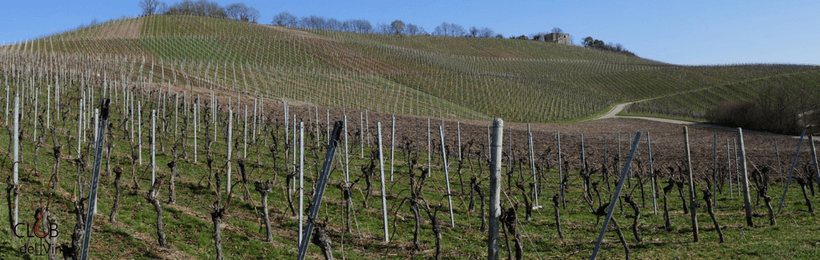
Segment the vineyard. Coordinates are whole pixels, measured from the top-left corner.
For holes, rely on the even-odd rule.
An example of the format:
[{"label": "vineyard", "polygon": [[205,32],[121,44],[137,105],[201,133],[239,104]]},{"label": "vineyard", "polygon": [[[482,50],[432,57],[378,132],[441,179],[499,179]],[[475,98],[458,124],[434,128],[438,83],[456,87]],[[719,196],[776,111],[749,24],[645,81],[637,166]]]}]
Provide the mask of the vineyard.
[{"label": "vineyard", "polygon": [[672,116],[690,120],[703,121],[707,109],[724,102],[738,102],[758,98],[758,91],[764,87],[776,87],[780,91],[793,92],[810,100],[820,100],[820,89],[812,86],[820,86],[820,68],[759,79],[743,81],[743,80],[723,85],[719,85],[698,90],[670,95],[635,103],[625,108],[623,115]]},{"label": "vineyard", "polygon": [[817,84],[817,67],[790,65],[680,66],[585,48],[521,40],[374,35],[304,30],[190,16],[152,16],[117,20],[0,47],[1,122],[8,134],[0,135],[0,164],[4,201],[0,207],[0,255],[2,259],[80,258],[85,251],[91,258],[236,259],[293,259],[302,251],[310,259],[479,259],[505,257],[520,259],[589,258],[593,253],[604,259],[645,258],[816,258],[820,253],[813,203],[820,197],[820,178],[813,139],[732,131],[622,119],[553,124],[593,117],[617,103],[655,98],[634,104],[629,113],[669,114],[692,117],[713,103],[754,98],[754,87],[773,82],[786,85]]},{"label": "vineyard", "polygon": [[[125,77],[136,77],[151,84],[168,84],[220,90],[237,91],[247,95],[303,101],[318,105],[422,116],[482,120],[498,116],[513,122],[568,122],[593,117],[617,103],[661,97],[665,99],[634,105],[630,113],[668,114],[698,118],[704,107],[724,99],[742,99],[755,82],[781,78],[792,84],[816,82],[817,66],[781,65],[679,66],[593,49],[525,40],[364,34],[305,30],[201,17],[161,15],[110,21],[99,25],[44,36],[11,45],[0,46],[0,53],[9,57],[4,66],[44,63],[48,64],[72,62],[98,67],[97,72],[115,84],[122,84]],[[107,65],[84,64],[93,61],[101,61]]]}]

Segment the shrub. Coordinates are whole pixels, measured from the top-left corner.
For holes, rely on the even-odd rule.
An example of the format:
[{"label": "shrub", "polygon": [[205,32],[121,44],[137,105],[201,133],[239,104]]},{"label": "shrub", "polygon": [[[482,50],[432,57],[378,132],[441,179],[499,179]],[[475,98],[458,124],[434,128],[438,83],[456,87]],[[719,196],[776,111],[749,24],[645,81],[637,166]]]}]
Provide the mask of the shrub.
[{"label": "shrub", "polygon": [[801,113],[816,110],[817,106],[812,102],[808,96],[796,87],[786,87],[776,84],[760,87],[757,94],[758,98],[746,101],[736,102],[723,102],[707,110],[706,118],[710,123],[733,127],[739,127],[775,133],[797,135],[804,127],[815,123],[808,116],[801,121]]}]

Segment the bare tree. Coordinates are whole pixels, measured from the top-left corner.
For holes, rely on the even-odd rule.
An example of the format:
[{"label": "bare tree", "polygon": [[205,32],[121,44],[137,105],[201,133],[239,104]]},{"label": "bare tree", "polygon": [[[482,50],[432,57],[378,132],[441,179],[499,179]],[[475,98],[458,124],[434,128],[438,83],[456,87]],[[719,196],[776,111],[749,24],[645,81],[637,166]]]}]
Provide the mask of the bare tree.
[{"label": "bare tree", "polygon": [[394,20],[390,25],[393,34],[400,35],[404,31],[405,23],[400,20]]},{"label": "bare tree", "polygon": [[393,30],[390,24],[382,23],[377,23],[376,28],[376,33],[381,34],[392,34]]},{"label": "bare tree", "polygon": [[329,18],[331,19],[327,19],[325,23],[325,28],[326,30],[339,31],[343,31],[344,27],[342,22],[334,18]]},{"label": "bare tree", "polygon": [[155,12],[157,14],[163,14],[167,13],[169,9],[168,5],[164,2],[160,2],[158,6],[156,7]]},{"label": "bare tree", "polygon": [[465,35],[466,33],[464,29],[461,25],[445,22],[442,23],[442,24],[436,27],[433,33],[433,35],[439,36],[456,37],[460,37]]},{"label": "bare tree", "polygon": [[233,19],[246,22],[251,22],[256,23],[258,20],[260,15],[258,10],[251,6],[247,6],[246,4],[239,2],[241,3],[234,3],[229,5],[225,7],[225,13],[227,17]]},{"label": "bare tree", "polygon": [[295,27],[297,24],[297,18],[293,15],[287,12],[281,12],[273,17],[272,25],[273,24],[274,25],[291,27]]},{"label": "bare tree", "polygon": [[361,19],[357,20],[353,20],[353,27],[356,33],[371,33],[373,32],[373,28],[372,24],[368,21],[366,20]]},{"label": "bare tree", "polygon": [[325,26],[326,22],[324,17],[322,17],[314,15],[310,15],[309,17],[303,17],[299,20],[298,25],[298,26],[303,28],[310,29],[320,30],[325,29],[326,25]]},{"label": "bare tree", "polygon": [[405,27],[404,34],[409,35],[421,35],[426,34],[426,32],[423,27],[410,23],[408,23]]},{"label": "bare tree", "polygon": [[[484,27],[480,29],[478,33],[478,37],[486,38],[490,38],[496,36],[497,36],[492,28]],[[503,38],[503,36],[502,36],[498,38]]]},{"label": "bare tree", "polygon": [[450,24],[451,23],[446,22],[442,22],[442,24],[438,26],[434,29],[433,35],[440,36],[449,36]]},{"label": "bare tree", "polygon": [[469,35],[472,37],[477,37],[478,35],[479,29],[477,27],[473,26],[469,29]]},{"label": "bare tree", "polygon": [[157,0],[142,0],[139,2],[139,6],[142,10],[142,15],[149,16],[149,15],[153,15],[158,13],[157,10],[160,5],[164,5],[165,4]]}]

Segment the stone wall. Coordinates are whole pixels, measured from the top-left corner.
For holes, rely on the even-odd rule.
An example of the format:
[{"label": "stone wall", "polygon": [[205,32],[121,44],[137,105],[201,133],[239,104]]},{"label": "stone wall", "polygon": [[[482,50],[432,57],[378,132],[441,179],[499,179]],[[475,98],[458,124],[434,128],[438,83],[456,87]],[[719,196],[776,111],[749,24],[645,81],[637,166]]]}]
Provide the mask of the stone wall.
[{"label": "stone wall", "polygon": [[571,43],[569,34],[555,33],[551,33],[549,34],[543,35],[543,40],[547,42],[551,42],[555,43],[562,44],[570,45]]}]

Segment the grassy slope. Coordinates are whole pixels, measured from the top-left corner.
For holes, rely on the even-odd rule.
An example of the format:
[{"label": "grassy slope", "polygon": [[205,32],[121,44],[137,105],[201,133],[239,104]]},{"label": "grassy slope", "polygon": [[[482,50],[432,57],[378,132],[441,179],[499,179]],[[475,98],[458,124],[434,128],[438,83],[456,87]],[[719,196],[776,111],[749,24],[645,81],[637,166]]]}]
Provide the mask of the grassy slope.
[{"label": "grassy slope", "polygon": [[[215,197],[214,191],[207,188],[206,154],[200,146],[197,162],[192,161],[192,140],[188,140],[189,160],[179,160],[181,178],[176,179],[177,201],[176,206],[163,203],[165,230],[171,248],[162,249],[157,246],[155,229],[156,215],[143,196],[151,180],[147,164],[136,166],[140,190],[132,190],[128,144],[123,141],[128,134],[116,123],[110,130],[116,147],[111,161],[114,166],[123,167],[121,204],[117,225],[107,221],[114,194],[112,176],[102,176],[99,212],[96,219],[91,252],[93,258],[213,258],[215,253],[211,236],[212,225],[208,213]],[[673,228],[669,233],[662,229],[663,220],[645,206],[640,229],[645,242],[637,245],[628,229],[631,222],[627,217],[618,219],[632,247],[632,256],[639,258],[667,258],[671,257],[712,259],[724,257],[753,258],[811,258],[819,253],[815,237],[801,234],[817,231],[815,216],[806,212],[800,192],[792,189],[778,226],[766,226],[766,216],[756,217],[757,228],[744,228],[742,204],[740,198],[729,199],[727,192],[718,196],[720,206],[717,214],[728,243],[718,244],[711,222],[705,214],[700,214],[701,243],[692,244],[689,218],[680,208],[680,197],[670,192],[670,204]],[[326,192],[320,219],[329,218],[335,256],[342,258],[340,242],[344,234],[346,256],[350,259],[367,259],[387,254],[390,259],[427,259],[433,256],[433,243],[430,223],[426,221],[421,225],[421,242],[425,250],[414,254],[410,249],[412,236],[412,216],[404,205],[395,217],[393,213],[409,193],[405,158],[401,150],[396,150],[396,180],[387,184],[390,217],[391,243],[382,244],[380,197],[374,194],[368,201],[370,208],[361,207],[364,200],[361,193],[354,193],[357,221],[353,228],[361,230],[364,240],[360,241],[358,233],[343,233],[340,190],[336,187],[343,179],[339,169],[334,170]],[[260,199],[258,193],[251,191],[252,202],[241,202],[242,185],[234,187],[235,194],[223,228],[223,246],[227,257],[248,259],[262,257],[278,259],[295,257],[296,220],[287,208],[284,183],[285,152],[281,146],[275,164],[265,146],[260,148],[261,165],[256,163],[256,147],[251,145],[247,162],[250,180],[273,179],[275,187],[269,198],[274,234],[273,245],[262,242],[264,235],[257,218]],[[31,173],[34,151],[30,128],[24,126],[22,175],[21,221],[30,222],[40,199],[38,192],[53,196],[51,207],[60,222],[60,242],[65,242],[72,231],[73,214],[69,207],[75,188],[77,167],[69,160],[77,155],[73,148],[65,146],[77,140],[61,133],[67,129],[76,129],[76,110],[67,114],[65,122],[54,119],[63,148],[63,160],[59,169],[61,191],[55,192],[47,187],[53,157],[49,140],[40,151],[37,164],[39,175]],[[523,210],[518,211],[522,229],[527,234],[524,240],[527,259],[550,256],[562,258],[587,258],[600,226],[589,225],[596,222],[581,197],[581,182],[573,180],[567,190],[569,207],[561,210],[563,230],[567,237],[563,240],[558,240],[549,199],[541,198],[545,208],[535,212],[533,221],[523,221]],[[487,234],[479,230],[480,219],[466,209],[469,197],[455,197],[456,228],[443,227],[445,259],[480,258],[486,252],[482,244]],[[426,183],[423,195],[429,202],[446,204],[444,176],[439,167],[433,167],[432,178]],[[14,250],[22,246],[23,240],[12,241],[8,225],[0,225],[0,259],[26,259]],[[615,235],[609,231],[601,256],[607,258],[624,258],[623,253]],[[320,159],[307,152],[305,181],[309,194]],[[351,181],[360,178],[358,168],[370,162],[365,159],[360,159],[354,142],[351,149]],[[219,162],[225,158],[224,134],[220,131],[218,141],[212,146],[217,162],[217,171],[224,175],[224,169]],[[166,152],[158,154],[159,174],[168,175],[169,149],[166,145]],[[123,110],[114,102],[112,116],[113,122],[121,122]],[[451,174],[451,186],[456,193],[460,193],[460,183],[454,170]],[[77,91],[72,91],[64,97],[65,103],[74,105]],[[167,146],[173,133],[172,127],[169,133],[158,135]],[[167,180],[158,197],[164,200],[168,197]],[[444,226],[449,216],[445,208],[438,216]],[[5,157],[0,163],[3,170],[11,167],[11,162]],[[775,196],[781,192],[780,185],[775,185],[768,191]],[[201,129],[199,141],[214,132]],[[8,219],[8,211],[0,209],[0,219]],[[0,135],[0,143],[8,144],[8,135]],[[465,170],[465,179],[480,170]],[[318,257],[319,250],[311,245],[312,257]],[[554,181],[558,173],[553,169],[548,174]],[[234,182],[238,179],[238,169],[234,163]],[[146,107],[156,106],[151,99],[147,99]],[[316,141],[307,139],[308,151]],[[148,162],[148,151],[143,151],[143,161]],[[283,133],[280,129],[275,136],[282,141]],[[506,254],[506,245],[501,244],[502,256]],[[220,114],[218,121],[225,121],[226,114]],[[373,150],[373,146],[365,146],[366,151]],[[359,180],[358,187],[363,188],[365,184]],[[433,156],[435,165],[441,160]],[[233,133],[240,133],[238,126]]]},{"label": "grassy slope", "polygon": [[[215,85],[248,92],[259,93],[328,105],[372,110],[383,112],[476,119],[503,117],[509,121],[544,122],[566,122],[590,117],[617,103],[671,95],[763,78],[817,69],[811,66],[775,65],[701,66],[678,66],[620,54],[578,47],[523,40],[416,36],[374,35],[305,30],[198,17],[153,16],[111,22],[57,35],[34,42],[33,50],[73,54],[96,54],[127,55],[147,58],[149,62],[164,64],[163,69],[170,71],[186,71],[190,76],[209,79],[210,84],[197,83],[204,86]],[[403,89],[402,93],[418,93],[417,104],[420,109],[400,109],[398,103],[406,98],[378,99],[366,92],[388,86]],[[701,102],[683,99],[679,107],[687,113],[697,113],[702,107],[718,101]],[[329,75],[349,75],[370,80],[328,82]],[[181,79],[159,76],[159,67],[154,66],[156,82],[176,81]],[[332,89],[346,89],[347,98]],[[391,93],[371,93],[388,97]]]},{"label": "grassy slope", "polygon": [[780,88],[784,91],[798,91],[802,97],[816,100],[820,99],[820,74],[820,67],[809,70],[801,70],[797,72],[782,74],[774,76],[743,80],[738,78],[736,82],[708,87],[703,89],[666,96],[633,104],[624,109],[621,115],[664,116],[669,116],[688,120],[703,121],[707,109],[722,102],[734,102],[756,98],[759,89],[763,87],[775,87]]}]

